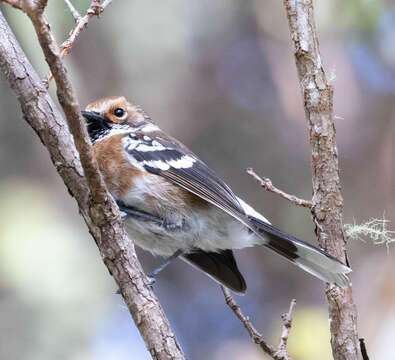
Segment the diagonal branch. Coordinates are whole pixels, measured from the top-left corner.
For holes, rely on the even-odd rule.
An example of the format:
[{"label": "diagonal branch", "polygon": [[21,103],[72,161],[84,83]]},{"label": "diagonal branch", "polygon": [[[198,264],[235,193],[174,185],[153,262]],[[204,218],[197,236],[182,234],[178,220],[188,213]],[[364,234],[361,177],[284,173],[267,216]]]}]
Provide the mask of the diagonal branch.
[{"label": "diagonal branch", "polygon": [[[347,264],[346,245],[342,223],[343,215],[343,200],[341,192],[333,110],[333,88],[329,84],[323,68],[314,17],[313,0],[283,0],[288,20],[294,54],[304,105],[310,141],[313,190],[313,201],[312,213],[320,246],[328,252],[343,262]],[[355,360],[361,358],[361,354],[357,331],[357,312],[352,295],[352,287],[340,288],[334,285],[327,285],[325,289],[329,305],[329,311],[332,353],[335,360]]]},{"label": "diagonal branch", "polygon": [[76,23],[77,22],[78,22],[81,17],[81,16],[78,11],[77,11],[73,5],[70,0],[64,0],[64,1],[68,7]]},{"label": "diagonal branch", "polygon": [[282,315],[281,317],[283,322],[281,338],[277,350],[275,354],[278,358],[282,358],[287,359],[287,345],[290,329],[291,331],[292,323],[292,315],[294,308],[296,305],[296,300],[292,298],[288,312]]},{"label": "diagonal branch", "polygon": [[[90,19],[94,16],[99,16],[109,4],[111,4],[112,0],[105,0],[100,6],[100,1],[96,0],[93,0],[91,4],[87,10],[85,15],[81,17],[80,15],[69,0],[65,0],[66,3],[76,22],[74,29],[70,33],[69,37],[65,40],[61,46],[61,50],[60,55],[62,59],[69,54],[75,42],[79,35],[87,26]],[[50,82],[53,78],[52,73],[49,73],[43,81],[47,89],[49,86]]]},{"label": "diagonal branch", "polygon": [[[149,286],[147,279],[136,256],[133,244],[126,236],[116,204],[105,188],[90,149],[90,144],[80,118],[79,106],[60,59],[58,49],[42,14],[46,2],[36,2],[39,6],[34,8],[25,2],[24,6],[33,22],[48,61],[57,81],[59,99],[64,109],[70,129],[75,136],[73,139],[62,116],[20,47],[0,11],[0,68],[18,97],[25,119],[32,127],[48,150],[53,163],[71,194],[78,201],[79,210],[98,246],[104,262],[120,288],[125,301],[153,359],[184,359],[184,355],[159,302]],[[81,152],[77,154],[76,145]]]},{"label": "diagonal branch", "polygon": [[293,299],[291,302],[290,307],[288,313],[282,315],[282,319],[283,323],[282,332],[280,343],[277,349],[268,344],[263,337],[263,336],[254,326],[248,317],[243,314],[240,307],[236,302],[227,288],[221,285],[221,289],[224,295],[225,301],[228,306],[234,313],[241,322],[247,331],[249,335],[255,344],[259,345],[264,353],[268,355],[275,360],[292,360],[290,356],[287,353],[287,344],[289,333],[291,329],[292,319],[292,313],[297,302]]},{"label": "diagonal branch", "polygon": [[247,168],[247,173],[253,177],[264,189],[268,191],[276,194],[282,197],[296,205],[309,208],[311,209],[313,205],[312,201],[301,199],[293,195],[288,194],[281,190],[275,187],[272,182],[269,178],[262,178],[258,176],[252,168]]},{"label": "diagonal branch", "polygon": [[68,125],[74,139],[80,158],[88,184],[91,190],[92,200],[98,204],[103,204],[108,201],[113,204],[113,209],[116,205],[107,192],[104,182],[98,170],[98,166],[94,158],[91,145],[77,99],[74,93],[72,86],[62,62],[57,45],[43,13],[47,1],[43,1],[35,3],[28,0],[25,0],[23,8],[31,20],[47,62],[56,81],[58,99],[65,113]]}]

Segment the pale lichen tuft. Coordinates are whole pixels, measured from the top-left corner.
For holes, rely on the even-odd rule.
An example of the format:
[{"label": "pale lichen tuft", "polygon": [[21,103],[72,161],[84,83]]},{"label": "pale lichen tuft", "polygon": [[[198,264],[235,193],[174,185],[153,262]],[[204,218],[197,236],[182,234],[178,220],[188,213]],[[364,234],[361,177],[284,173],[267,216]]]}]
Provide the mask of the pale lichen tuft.
[{"label": "pale lichen tuft", "polygon": [[388,227],[390,220],[386,219],[383,213],[383,217],[381,219],[377,219],[373,218],[361,224],[356,224],[355,219],[353,224],[345,224],[344,226],[345,234],[350,238],[354,240],[360,240],[365,242],[365,238],[370,238],[375,245],[380,245],[385,244],[389,251],[389,245],[395,241],[394,235],[395,231],[389,230]]}]

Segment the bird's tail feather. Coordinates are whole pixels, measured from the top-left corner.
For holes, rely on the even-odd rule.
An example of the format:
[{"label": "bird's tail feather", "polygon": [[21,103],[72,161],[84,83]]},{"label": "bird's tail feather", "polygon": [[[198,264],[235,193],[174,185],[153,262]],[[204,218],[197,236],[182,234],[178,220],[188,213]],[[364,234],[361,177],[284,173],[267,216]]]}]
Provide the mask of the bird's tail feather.
[{"label": "bird's tail feather", "polygon": [[309,273],[326,282],[333,283],[344,288],[351,284],[349,279],[346,274],[352,271],[351,269],[335,258],[322,250],[298,239],[278,229],[269,223],[263,221],[252,216],[248,216],[250,223],[250,227],[262,240],[262,244],[290,261]]}]

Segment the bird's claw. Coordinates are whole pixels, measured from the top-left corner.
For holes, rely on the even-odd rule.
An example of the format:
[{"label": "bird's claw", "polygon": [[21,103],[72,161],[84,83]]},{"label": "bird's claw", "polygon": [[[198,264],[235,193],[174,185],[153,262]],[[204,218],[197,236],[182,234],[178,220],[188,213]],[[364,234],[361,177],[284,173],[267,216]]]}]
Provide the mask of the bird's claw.
[{"label": "bird's claw", "polygon": [[163,219],[162,223],[162,227],[166,228],[165,229],[170,231],[181,230],[184,228],[185,224],[185,219],[182,219],[182,223],[180,224],[176,224],[178,223],[171,222],[166,219]]},{"label": "bird's claw", "polygon": [[148,281],[148,285],[152,287],[155,283],[156,282],[155,275],[152,273],[148,273],[146,276]]}]

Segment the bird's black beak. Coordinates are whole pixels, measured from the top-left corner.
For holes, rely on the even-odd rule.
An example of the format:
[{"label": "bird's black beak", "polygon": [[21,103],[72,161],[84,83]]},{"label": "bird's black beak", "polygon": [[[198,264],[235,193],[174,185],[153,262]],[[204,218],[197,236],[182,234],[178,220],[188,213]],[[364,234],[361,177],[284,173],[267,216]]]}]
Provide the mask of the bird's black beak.
[{"label": "bird's black beak", "polygon": [[93,130],[103,128],[108,129],[111,127],[110,124],[111,123],[106,117],[102,115],[98,112],[92,111],[81,111],[81,112],[83,116],[86,120],[88,128],[88,130],[93,129]]},{"label": "bird's black beak", "polygon": [[93,111],[81,111],[82,114],[85,119],[89,122],[94,122],[105,123],[107,119],[104,116],[97,112]]}]

